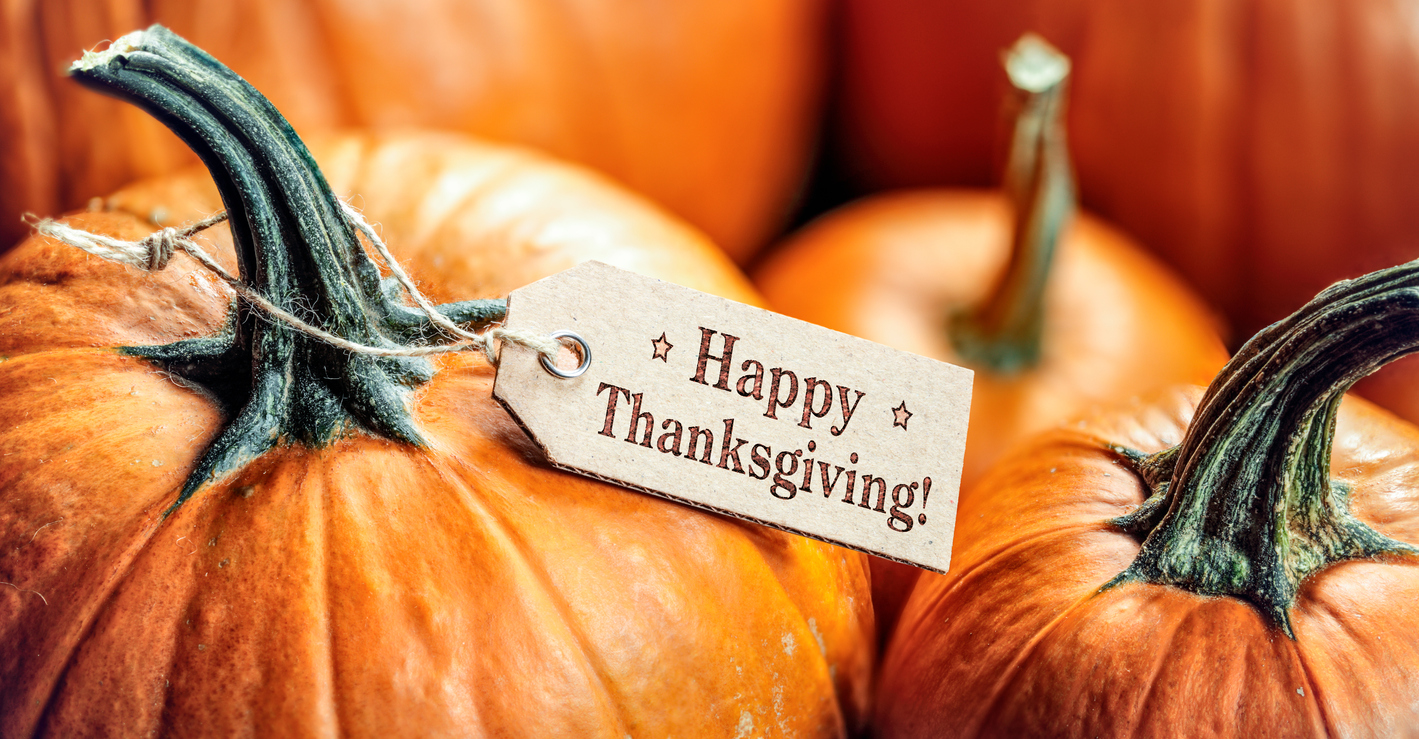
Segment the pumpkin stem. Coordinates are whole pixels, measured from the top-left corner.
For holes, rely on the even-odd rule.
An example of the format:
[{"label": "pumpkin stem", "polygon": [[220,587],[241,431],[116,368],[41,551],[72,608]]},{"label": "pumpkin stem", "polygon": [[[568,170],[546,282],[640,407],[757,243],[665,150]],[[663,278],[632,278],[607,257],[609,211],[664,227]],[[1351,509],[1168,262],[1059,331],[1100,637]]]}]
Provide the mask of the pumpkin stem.
[{"label": "pumpkin stem", "polygon": [[1137,559],[1114,582],[1137,580],[1175,586],[1200,594],[1237,596],[1249,601],[1294,639],[1288,612],[1305,577],[1339,561],[1389,554],[1417,554],[1419,550],[1382,535],[1350,514],[1349,487],[1329,475],[1336,416],[1344,393],[1357,381],[1390,361],[1419,349],[1419,265],[1417,261],[1332,285],[1293,315],[1261,331],[1244,345],[1210,385],[1180,445],[1136,461],[1153,494],[1143,506],[1114,524],[1145,539]]},{"label": "pumpkin stem", "polygon": [[1004,273],[986,301],[951,318],[953,348],[966,360],[1004,374],[1025,369],[1038,363],[1044,315],[1043,296],[1057,244],[1075,210],[1076,199],[1063,122],[1071,60],[1035,34],[1025,34],[1006,54],[1004,63],[1009,78],[1017,93],[1019,105],[1005,177],[1005,190],[1015,211],[1010,260]]},{"label": "pumpkin stem", "polygon": [[[80,83],[136,104],[164,123],[201,157],[212,175],[228,211],[242,281],[271,302],[336,335],[366,345],[394,349],[438,336],[428,317],[402,303],[394,280],[385,280],[365,250],[313,158],[282,115],[259,92],[218,61],[165,28],[157,25],[122,37],[103,52],[88,53],[69,71]],[[433,377],[433,364],[420,357],[371,357],[333,347],[259,314],[237,300],[226,329],[217,336],[154,347],[127,347],[124,352],[145,357],[204,387],[235,412],[233,418],[195,466],[169,513],[207,482],[236,470],[281,442],[320,446],[353,429],[416,445],[422,440],[404,401],[409,389]],[[472,301],[439,308],[456,321],[485,319],[501,313],[496,301]]]}]

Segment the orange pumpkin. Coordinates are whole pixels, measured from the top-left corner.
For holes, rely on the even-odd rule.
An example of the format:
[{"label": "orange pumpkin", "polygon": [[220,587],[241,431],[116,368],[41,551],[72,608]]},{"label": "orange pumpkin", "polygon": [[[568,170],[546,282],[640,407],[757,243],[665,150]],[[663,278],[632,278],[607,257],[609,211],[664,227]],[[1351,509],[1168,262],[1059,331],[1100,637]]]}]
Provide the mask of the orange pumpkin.
[{"label": "orange pumpkin", "polygon": [[1419,392],[1415,392],[1419,384],[1419,357],[1409,356],[1396,361],[1357,383],[1354,390],[1358,394],[1378,404],[1387,410],[1412,423],[1419,424]]},{"label": "orange pumpkin", "polygon": [[164,173],[195,161],[183,144],[141,113],[72,89],[57,74],[86,44],[160,21],[217,56],[268,94],[302,134],[330,126],[430,126],[528,145],[599,169],[693,222],[736,256],[746,259],[779,227],[806,172],[819,100],[822,5],[811,0],[696,0],[646,4],[557,0],[457,0],[358,2],[347,0],[50,0],[9,6],[0,20],[0,151],[0,251],[19,239],[21,212],[53,213],[81,205],[139,177]]},{"label": "orange pumpkin", "polygon": [[1419,186],[1419,31],[1412,3],[1394,0],[1355,0],[1320,3],[1286,0],[1135,2],[1124,0],[1009,0],[987,3],[937,2],[930,0],[847,0],[843,25],[845,126],[856,166],[875,186],[989,183],[996,130],[995,91],[1003,85],[996,62],[998,51],[1027,29],[1045,34],[1078,62],[1070,121],[1083,202],[1152,248],[1225,312],[1243,337],[1294,310],[1330,282],[1414,258],[1419,240],[1419,210],[1412,203]]},{"label": "orange pumpkin", "polygon": [[1413,263],[1332,287],[1296,315],[1249,341],[1205,392],[1180,388],[1040,436],[999,463],[961,503],[950,575],[921,577],[884,658],[875,727],[882,737],[953,736],[1399,736],[1419,726],[1419,651],[1412,636],[1419,619],[1419,429],[1344,393],[1351,382],[1397,355],[1419,349],[1419,266]]},{"label": "orange pumpkin", "polygon": [[[540,736],[715,735],[840,736],[862,728],[874,651],[865,562],[855,553],[691,509],[555,470],[490,395],[494,369],[473,353],[388,360],[345,354],[233,301],[224,284],[179,253],[165,271],[144,274],[35,236],[0,261],[0,582],[0,736],[169,735]],[[226,205],[233,222],[197,240],[264,296],[348,338],[384,345],[412,330],[382,289],[330,189],[299,141],[254,91],[171,34],[157,28],[126,38],[74,74],[87,83],[143,100],[203,152],[217,185],[195,174],[136,185],[108,199],[108,211],[73,215],[69,224],[134,240],[154,229],[142,216],[181,219]],[[597,177],[532,154],[440,134],[335,137],[316,150],[335,189],[360,202],[430,296],[487,297],[587,258],[600,258],[732,297],[754,299],[748,285],[709,241]]]},{"label": "orange pumpkin", "polygon": [[[1012,156],[1010,191],[944,190],[906,191],[875,196],[825,216],[786,243],[753,276],[774,309],[804,320],[976,370],[962,486],[967,490],[995,460],[1021,439],[1099,403],[1125,398],[1174,382],[1207,382],[1227,358],[1208,311],[1177,279],[1116,229],[1084,213],[1074,219],[1069,164],[1057,118],[1063,103],[1062,77],[1058,86],[1025,97]],[[873,559],[879,630],[887,630],[918,571]]]}]

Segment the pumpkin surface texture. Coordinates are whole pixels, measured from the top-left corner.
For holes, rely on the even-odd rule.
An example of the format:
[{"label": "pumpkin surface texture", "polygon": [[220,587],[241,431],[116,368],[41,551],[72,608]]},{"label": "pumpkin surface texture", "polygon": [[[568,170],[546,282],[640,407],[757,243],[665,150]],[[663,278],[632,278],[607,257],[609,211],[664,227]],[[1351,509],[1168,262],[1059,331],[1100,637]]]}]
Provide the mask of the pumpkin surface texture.
[{"label": "pumpkin surface texture", "polygon": [[[0,736],[148,735],[471,736],[840,736],[862,728],[874,653],[865,561],[853,552],[694,510],[553,469],[490,395],[494,370],[479,353],[378,357],[335,348],[258,311],[181,252],[162,271],[140,272],[36,235],[0,260],[0,604]],[[136,185],[109,198],[105,209],[68,218],[69,226],[137,241],[160,221],[227,208],[232,220],[193,239],[266,299],[354,342],[393,349],[425,342],[429,319],[393,297],[303,144],[253,88],[169,31],[156,27],[127,36],[76,66],[75,79],[138,103],[159,115],[200,151],[216,185],[194,174]],[[332,137],[316,150],[337,192],[352,193],[426,292],[449,318],[470,324],[511,288],[590,257],[735,298],[754,300],[752,290],[711,242],[595,176],[535,155],[449,136],[408,134]]]},{"label": "pumpkin surface texture", "polygon": [[[1007,191],[964,190],[901,191],[872,197],[827,215],[791,239],[753,275],[774,308],[795,317],[922,355],[970,367],[976,371],[962,484],[966,491],[1010,446],[1097,403],[1115,401],[1177,382],[1206,383],[1227,359],[1208,311],[1178,280],[1121,233],[1089,214],[1075,215],[1071,175],[1060,123],[1068,61],[1036,39],[1021,43],[1015,55],[1021,102]],[[879,630],[888,630],[919,569],[872,559]],[[1026,88],[1043,70],[1053,70],[1055,82],[1036,92]]]},{"label": "pumpkin surface texture", "polygon": [[51,213],[80,206],[139,177],[164,173],[195,161],[185,145],[141,112],[73,88],[57,72],[97,39],[112,39],[133,28],[160,22],[217,56],[268,95],[302,134],[329,127],[424,126],[454,130],[531,146],[596,168],[654,199],[706,231],[725,248],[746,259],[778,227],[806,173],[818,106],[823,5],[811,0],[700,0],[636,3],[613,0],[419,0],[49,0],[6,4],[0,24],[0,251],[19,239],[21,212]]},{"label": "pumpkin surface texture", "polygon": [[1419,264],[1413,263],[1338,285],[1245,344],[1208,389],[1176,388],[1039,436],[1001,461],[961,500],[950,574],[922,575],[884,658],[875,726],[883,737],[952,736],[1398,736],[1412,733],[1419,719],[1413,697],[1419,693],[1419,651],[1411,635],[1419,623],[1419,429],[1344,392],[1359,377],[1419,345]]},{"label": "pumpkin surface texture", "polygon": [[999,127],[994,102],[1003,83],[997,63],[999,51],[1025,30],[1045,34],[1077,62],[1069,125],[1084,204],[1136,236],[1226,312],[1241,338],[1290,313],[1331,282],[1415,258],[1419,235],[1419,209],[1412,205],[1419,188],[1419,32],[1413,0],[1357,0],[1319,3],[1300,0],[1189,0],[1151,4],[1122,0],[1008,0],[986,3],[921,0],[847,0],[843,25],[845,126],[857,169],[877,187],[989,183]]}]

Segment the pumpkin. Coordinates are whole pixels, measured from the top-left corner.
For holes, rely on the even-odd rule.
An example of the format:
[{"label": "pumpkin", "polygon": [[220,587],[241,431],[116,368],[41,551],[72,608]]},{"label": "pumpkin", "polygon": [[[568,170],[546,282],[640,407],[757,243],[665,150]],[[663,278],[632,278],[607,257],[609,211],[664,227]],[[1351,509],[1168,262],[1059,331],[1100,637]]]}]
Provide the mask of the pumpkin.
[{"label": "pumpkin", "polygon": [[1378,404],[1387,410],[1412,423],[1419,424],[1419,394],[1414,391],[1415,386],[1419,386],[1419,357],[1407,356],[1383,367],[1380,371],[1357,382],[1354,392]]},{"label": "pumpkin", "polygon": [[1419,345],[1419,264],[1412,263],[1331,287],[1296,314],[1251,339],[1207,389],[1175,388],[1036,437],[998,464],[960,504],[951,574],[922,576],[892,639],[881,674],[876,728],[881,736],[1395,736],[1411,733],[1419,721],[1413,697],[1419,692],[1419,652],[1411,635],[1419,623],[1419,429],[1344,392],[1355,379]]},{"label": "pumpkin", "polygon": [[[874,196],[828,214],[792,238],[754,274],[754,280],[775,309],[804,320],[976,370],[961,489],[966,490],[1015,442],[1092,406],[1177,382],[1207,382],[1227,359],[1209,312],[1177,279],[1119,231],[1089,214],[1074,215],[1072,184],[1060,121],[1068,61],[1038,39],[1026,39],[1012,52],[1023,101],[1009,168],[1013,175],[1006,192],[979,190],[910,190]],[[918,570],[873,558],[879,630],[888,630]],[[1059,78],[1045,91],[1027,92],[1029,78],[1052,69]]]},{"label": "pumpkin", "polygon": [[1026,29],[1047,35],[1078,62],[1069,122],[1084,204],[1140,239],[1226,312],[1241,338],[1294,310],[1332,281],[1412,259],[1419,239],[1419,210],[1411,202],[1419,186],[1419,33],[1412,2],[1385,0],[1315,3],[1296,0],[1142,3],[1119,0],[1010,0],[986,4],[919,0],[847,0],[844,13],[844,136],[857,170],[874,186],[989,183],[996,130],[995,90],[1003,84],[996,63],[998,51]]},{"label": "pumpkin", "polygon": [[12,7],[0,19],[0,148],[0,251],[21,236],[20,214],[78,207],[141,176],[161,174],[195,161],[183,143],[137,111],[72,89],[56,73],[95,39],[114,38],[131,29],[160,21],[217,56],[268,94],[302,134],[329,127],[417,125],[455,130],[535,147],[599,169],[698,225],[733,254],[745,259],[779,228],[806,173],[818,108],[823,7],[812,0],[697,0],[645,4],[556,0],[437,0],[414,3],[340,0],[51,0]]},{"label": "pumpkin", "polygon": [[[180,252],[162,272],[140,273],[37,235],[0,259],[0,597],[0,736],[44,735],[658,736],[747,732],[776,736],[841,736],[862,728],[874,652],[866,566],[860,555],[555,470],[490,395],[495,370],[477,352],[382,359],[335,349],[251,307]],[[269,103],[219,64],[162,28],[127,36],[75,68],[76,79],[144,105],[202,152],[216,186],[191,175],[134,185],[109,199],[107,209],[71,216],[69,225],[132,240],[154,230],[144,216],[175,217],[224,205],[233,218],[196,241],[267,299],[349,339],[396,348],[421,330],[384,287],[314,160]],[[451,136],[410,134],[334,137],[319,151],[335,188],[364,206],[429,295],[495,298],[515,284],[594,256],[734,297],[752,297],[746,282],[705,238],[596,176],[533,154]],[[467,318],[489,303],[476,300],[440,307],[447,316]]]}]

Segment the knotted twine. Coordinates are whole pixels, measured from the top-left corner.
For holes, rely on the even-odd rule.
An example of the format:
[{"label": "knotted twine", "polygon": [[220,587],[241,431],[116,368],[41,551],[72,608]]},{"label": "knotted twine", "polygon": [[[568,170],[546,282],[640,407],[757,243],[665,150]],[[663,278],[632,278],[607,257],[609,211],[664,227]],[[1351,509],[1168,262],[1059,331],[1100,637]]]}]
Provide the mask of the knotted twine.
[{"label": "knotted twine", "polygon": [[223,211],[181,229],[163,228],[138,241],[127,241],[71,227],[53,220],[26,214],[25,219],[36,232],[104,259],[149,272],[164,270],[175,251],[182,251],[227,283],[235,292],[249,303],[303,334],[347,351],[377,356],[422,356],[473,350],[481,350],[491,364],[497,365],[500,357],[494,342],[511,343],[532,349],[555,361],[560,343],[535,332],[495,325],[480,333],[468,332],[444,316],[418,289],[362,214],[351,205],[341,201],[343,214],[349,224],[355,227],[377,251],[381,260],[421,311],[441,330],[466,342],[418,347],[387,348],[370,346],[349,340],[310,324],[271,302],[227,271],[192,239],[195,234],[227,220],[229,214]]}]

